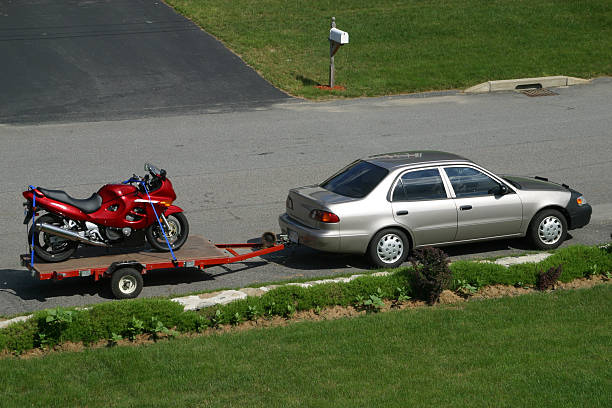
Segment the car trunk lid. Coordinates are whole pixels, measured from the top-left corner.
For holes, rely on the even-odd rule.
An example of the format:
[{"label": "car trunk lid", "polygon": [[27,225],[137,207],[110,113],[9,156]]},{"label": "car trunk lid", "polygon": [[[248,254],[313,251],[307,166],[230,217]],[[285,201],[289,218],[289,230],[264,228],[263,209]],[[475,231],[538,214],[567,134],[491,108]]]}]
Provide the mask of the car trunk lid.
[{"label": "car trunk lid", "polygon": [[286,211],[289,216],[302,224],[311,228],[319,228],[321,223],[311,218],[310,215],[313,210],[317,210],[332,211],[330,206],[335,204],[356,200],[329,191],[317,185],[313,185],[292,189],[289,192],[286,204]]}]

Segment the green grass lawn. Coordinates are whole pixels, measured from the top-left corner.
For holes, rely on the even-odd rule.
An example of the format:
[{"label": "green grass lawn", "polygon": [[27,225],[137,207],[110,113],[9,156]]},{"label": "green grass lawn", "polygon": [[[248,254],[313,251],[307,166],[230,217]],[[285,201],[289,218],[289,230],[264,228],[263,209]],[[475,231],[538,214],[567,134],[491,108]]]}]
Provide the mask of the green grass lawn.
[{"label": "green grass lawn", "polygon": [[271,0],[165,0],[175,9],[193,20],[208,32],[219,38],[274,85],[294,95],[317,98],[330,94],[312,87],[317,84],[328,84],[329,54],[328,32],[332,15],[336,17],[338,28],[349,32],[351,41],[336,54],[336,84],[346,86],[346,90],[334,94],[348,96],[370,96],[465,87],[489,80],[552,75],[567,75],[588,78],[612,73],[612,2],[605,0],[566,1],[562,0],[529,1],[525,0],[425,0],[415,1],[383,0],[293,1]]},{"label": "green grass lawn", "polygon": [[525,407],[604,407],[612,405],[612,285],[603,285],[589,290],[560,291],[447,306],[368,315],[360,318],[319,322],[303,322],[284,327],[161,342],[150,346],[90,350],[80,353],[60,353],[28,360],[0,359],[0,396],[3,407],[35,406],[56,407],[80,406],[95,407],[133,406],[178,407],[210,406],[265,407],[401,407],[416,406]]}]

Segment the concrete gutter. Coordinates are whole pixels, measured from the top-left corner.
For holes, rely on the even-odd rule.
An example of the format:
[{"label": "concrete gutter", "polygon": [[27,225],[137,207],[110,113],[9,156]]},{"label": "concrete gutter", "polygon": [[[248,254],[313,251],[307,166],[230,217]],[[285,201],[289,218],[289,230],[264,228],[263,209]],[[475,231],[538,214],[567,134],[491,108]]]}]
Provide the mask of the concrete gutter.
[{"label": "concrete gutter", "polygon": [[517,89],[540,88],[561,87],[582,84],[590,83],[591,80],[565,76],[550,76],[546,77],[527,78],[504,80],[490,81],[479,84],[462,91],[465,93],[485,93],[501,91],[513,91]]}]

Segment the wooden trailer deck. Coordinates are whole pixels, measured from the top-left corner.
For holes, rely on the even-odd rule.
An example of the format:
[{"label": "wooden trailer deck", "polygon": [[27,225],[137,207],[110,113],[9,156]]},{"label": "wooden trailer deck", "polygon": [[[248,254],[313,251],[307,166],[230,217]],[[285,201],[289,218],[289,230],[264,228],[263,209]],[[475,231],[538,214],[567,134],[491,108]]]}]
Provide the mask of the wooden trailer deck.
[{"label": "wooden trailer deck", "polygon": [[[202,267],[231,263],[274,252],[284,249],[284,244],[276,244],[269,247],[256,243],[232,244],[215,244],[201,236],[194,235],[189,237],[186,243],[178,250],[174,251],[177,261],[173,262],[170,252],[158,252],[150,249],[144,250],[113,252],[112,248],[107,250],[108,254],[96,256],[87,256],[87,248],[75,257],[62,262],[54,263],[35,262],[31,267],[29,254],[21,255],[22,264],[32,272],[33,277],[43,280],[48,279],[61,279],[69,277],[93,276],[96,281],[105,275],[110,276],[117,267],[132,265],[139,267],[141,273],[145,274],[147,270],[180,267]],[[240,249],[248,252],[240,253],[236,251]],[[99,254],[99,249],[95,248]]]}]

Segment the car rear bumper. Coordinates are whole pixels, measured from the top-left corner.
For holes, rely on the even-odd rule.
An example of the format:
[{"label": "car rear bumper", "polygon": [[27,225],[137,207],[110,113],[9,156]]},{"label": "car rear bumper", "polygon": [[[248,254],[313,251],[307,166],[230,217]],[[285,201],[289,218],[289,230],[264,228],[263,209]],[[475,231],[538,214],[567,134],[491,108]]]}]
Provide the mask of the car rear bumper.
[{"label": "car rear bumper", "polygon": [[283,234],[287,234],[290,240],[317,250],[332,252],[338,252],[340,248],[340,236],[338,230],[321,230],[308,227],[296,221],[285,213],[279,216],[279,225]]}]

